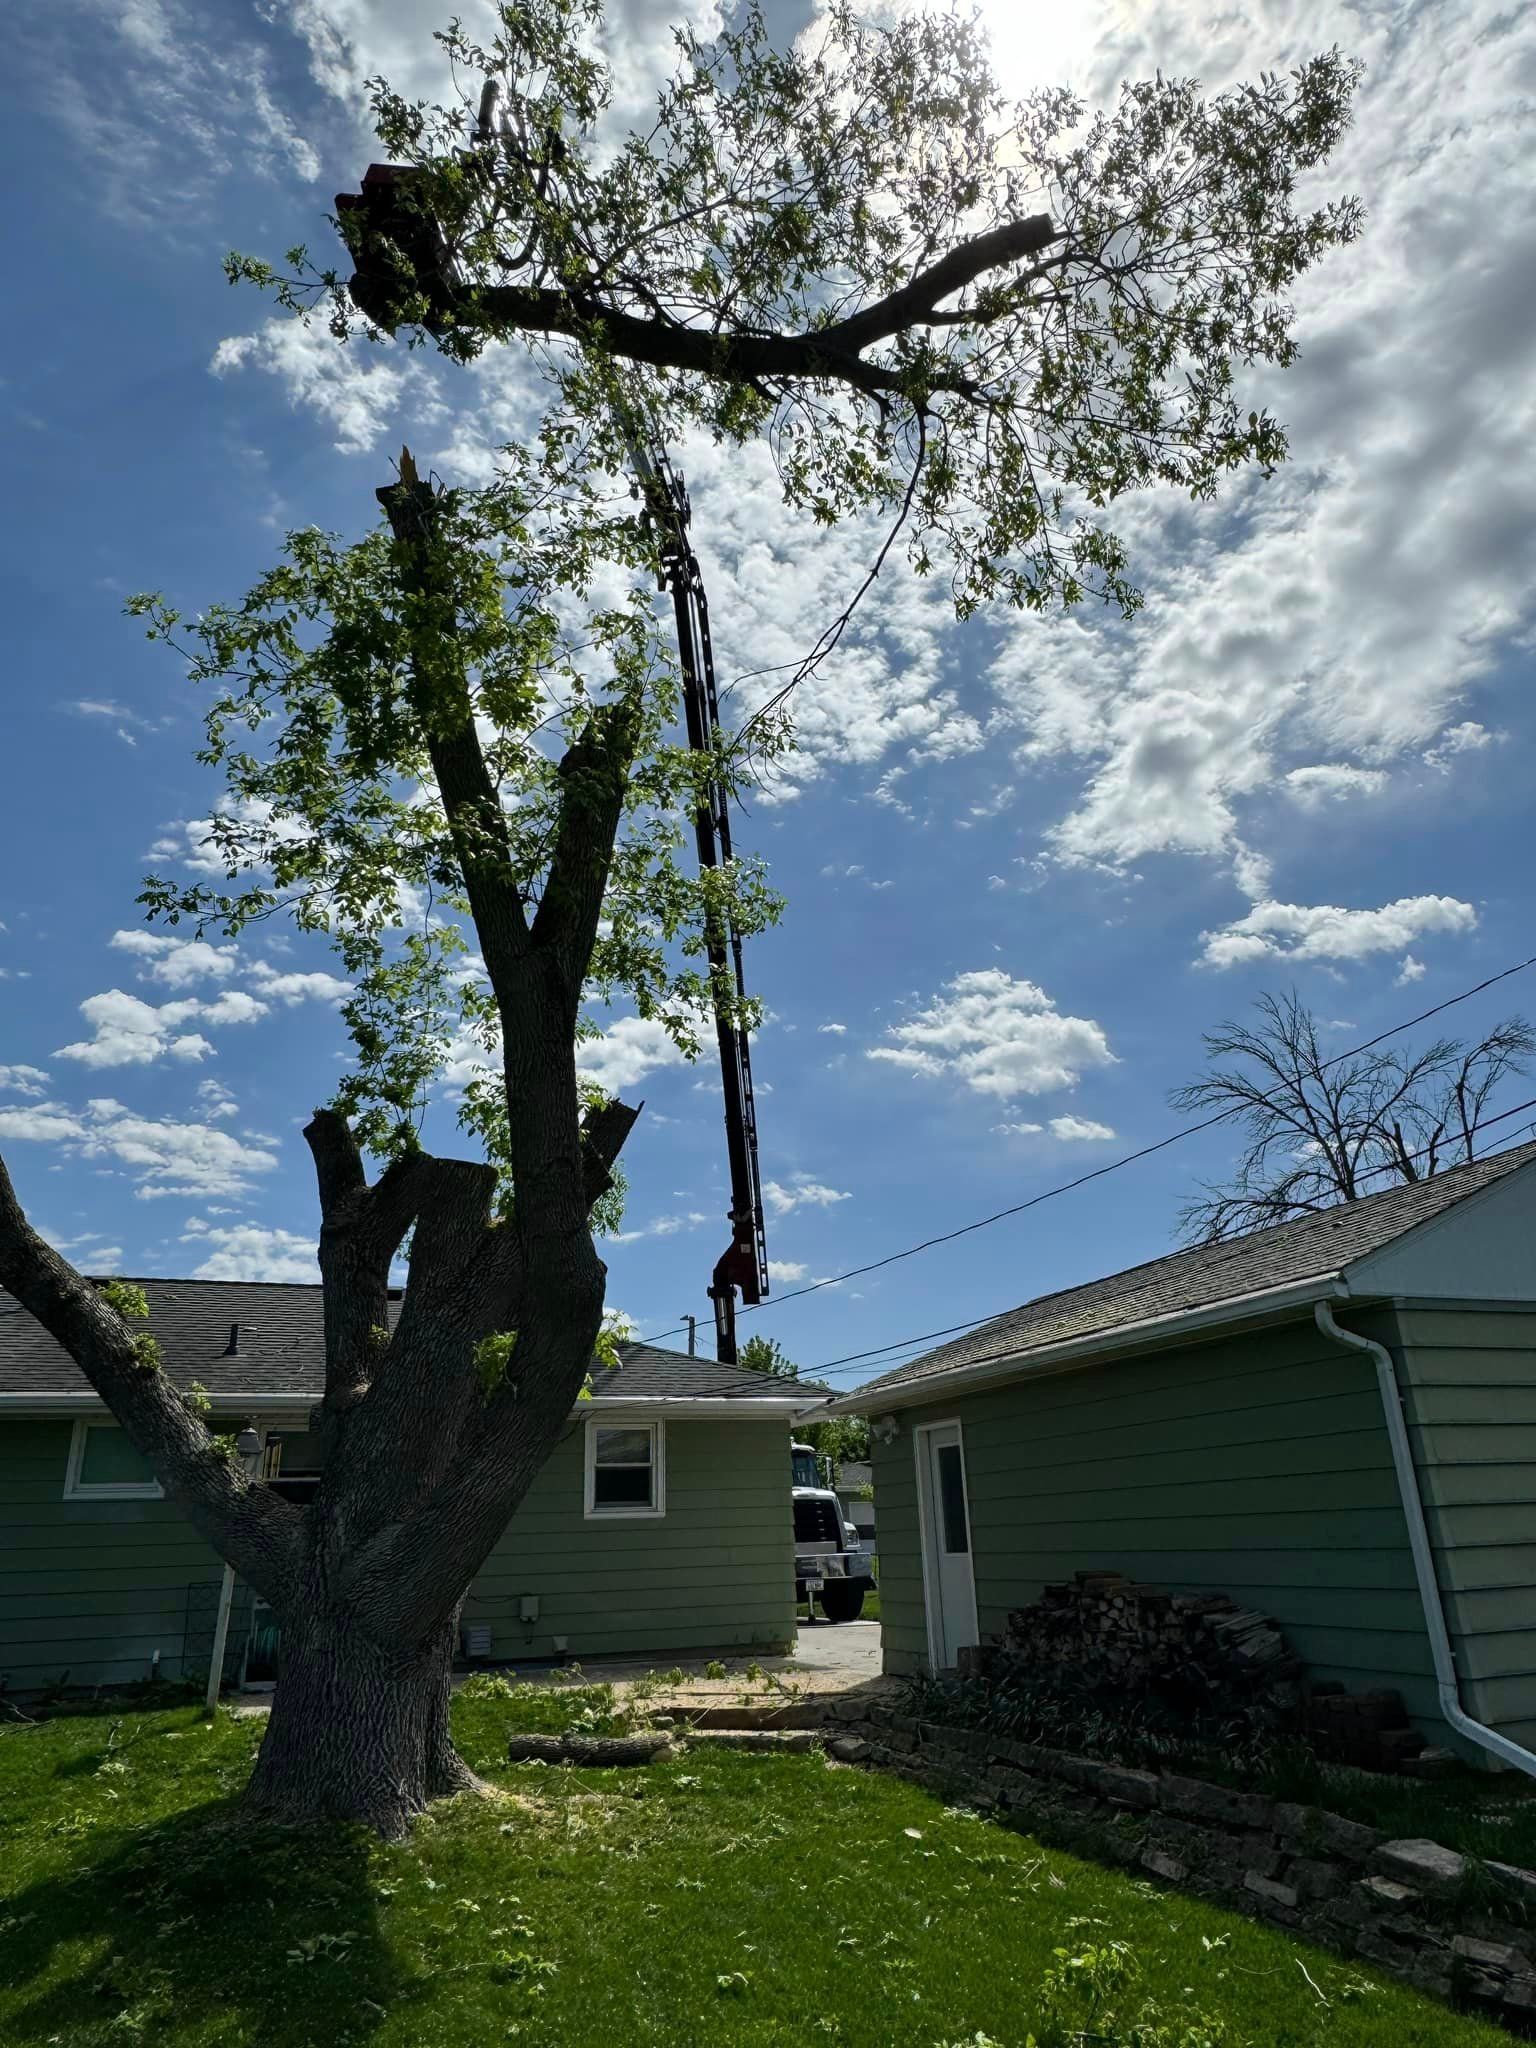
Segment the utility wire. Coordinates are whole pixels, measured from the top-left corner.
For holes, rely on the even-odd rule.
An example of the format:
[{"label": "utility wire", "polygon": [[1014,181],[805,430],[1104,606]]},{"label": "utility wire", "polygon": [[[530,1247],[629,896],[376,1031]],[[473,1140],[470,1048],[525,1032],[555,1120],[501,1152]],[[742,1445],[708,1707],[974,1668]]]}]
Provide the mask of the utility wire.
[{"label": "utility wire", "polygon": [[[888,1352],[918,1352],[937,1337],[952,1337],[963,1334],[968,1329],[978,1329],[1010,1313],[1010,1309],[992,1309],[985,1315],[974,1315],[962,1323],[948,1323],[944,1329],[927,1329],[910,1337],[893,1337],[890,1343],[876,1343],[864,1352],[846,1352],[842,1358],[831,1358],[818,1366],[810,1366],[798,1383],[806,1386],[831,1374],[874,1358],[886,1358],[891,1370],[909,1363],[907,1358],[887,1359]],[[1109,1294],[1099,1292],[1095,1280],[1085,1280],[1081,1285],[1058,1289],[1059,1294],[1076,1294],[1085,1288],[1094,1288],[1098,1302],[1103,1308],[1137,1291],[1143,1280],[1135,1280]],[[1242,1257],[1245,1241],[1254,1235],[1253,1231],[1246,1231],[1240,1239],[1235,1239],[1220,1257],[1208,1257],[1200,1269],[1207,1274]],[[697,1390],[704,1395],[718,1395],[724,1399],[755,1399],[759,1389],[743,1389],[738,1378],[720,1381],[718,1386]],[[1503,1110],[1478,1127],[1488,1130],[1527,1110],[1536,1110],[1536,1095],[1526,1102],[1517,1102],[1508,1110]],[[1012,1342],[1006,1351],[988,1352],[979,1358],[968,1358],[962,1362],[968,1366],[985,1366],[1003,1358],[1014,1358],[1022,1346]],[[1166,1252],[1129,1270],[1135,1274],[1144,1274],[1150,1266],[1159,1266],[1179,1253]],[[1396,1170],[1392,1162],[1367,1168],[1359,1180],[1370,1180]],[[1409,1161],[1426,1158],[1435,1147],[1423,1145],[1407,1155]],[[1351,1205],[1341,1203],[1310,1213],[1323,1218]],[[1051,1294],[1038,1294],[1032,1303],[1024,1303],[1013,1307],[1036,1307],[1041,1300],[1051,1300]],[[1188,1251],[1214,1251],[1214,1245],[1188,1245]],[[798,1377],[784,1374],[783,1386],[795,1386]],[[1500,1153],[1485,1153],[1485,1159],[1498,1159]],[[1310,1220],[1294,1216],[1294,1223]],[[1096,1335],[1096,1331],[1083,1331],[1083,1335]],[[1278,1225],[1266,1225],[1266,1229],[1278,1229]],[[1510,1152],[1517,1147],[1504,1147]],[[767,1384],[775,1384],[771,1377]]]},{"label": "utility wire", "polygon": [[[1008,1309],[994,1311],[945,1328],[903,1338],[829,1361],[810,1369],[807,1378],[824,1377],[831,1372],[896,1351],[909,1350],[915,1352],[936,1339],[971,1331],[1010,1313]],[[1101,1293],[1093,1281],[1058,1291],[1063,1296],[1090,1289],[1095,1293],[1096,1302],[1106,1306],[1135,1292],[1144,1282],[1140,1279],[1111,1293]],[[1255,1232],[1243,1233],[1222,1256],[1212,1257],[1202,1263],[1201,1271],[1207,1274],[1243,1255],[1243,1245]],[[1536,1107],[1536,1096],[1486,1120],[1478,1129],[1484,1130]],[[1350,1205],[1338,1204],[1284,1221],[1301,1222],[1335,1214]],[[1394,1164],[1389,1163],[1365,1171],[1358,1177],[1362,1180],[1397,1170]],[[1149,1266],[1161,1265],[1176,1252],[1138,1265],[1130,1271],[1143,1276]],[[1427,1145],[1406,1156],[1411,1161],[1428,1156],[1433,1147]],[[1215,1251],[1215,1244],[1186,1247],[1187,1252]],[[1047,1294],[1021,1306],[1034,1306],[1053,1297]],[[1502,1156],[1497,1152],[1482,1155],[1484,1159]],[[892,1368],[909,1360],[890,1360]],[[1260,1229],[1280,1227],[1274,1224]]]},{"label": "utility wire", "polygon": [[[1138,1162],[1242,1113],[1249,1105],[1240,1105],[1176,1130],[1165,1137],[999,1211],[838,1274],[817,1280],[775,1298],[763,1306],[774,1307],[868,1274],[1023,1213]],[[1319,1072],[1324,1072],[1426,1022],[1536,964],[1536,953],[1322,1063]],[[665,1337],[681,1333],[686,1326],[681,1324],[655,1335],[633,1341],[655,1344]],[[1276,1089],[1262,1098],[1265,1102],[1282,1091]],[[743,1314],[761,1311],[744,1307]]]}]

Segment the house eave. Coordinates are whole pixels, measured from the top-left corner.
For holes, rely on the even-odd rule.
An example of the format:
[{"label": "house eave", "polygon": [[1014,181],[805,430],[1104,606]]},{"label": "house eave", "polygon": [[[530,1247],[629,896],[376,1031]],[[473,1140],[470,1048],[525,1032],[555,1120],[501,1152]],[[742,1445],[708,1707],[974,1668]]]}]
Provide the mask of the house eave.
[{"label": "house eave", "polygon": [[[54,1419],[108,1413],[106,1404],[92,1391],[35,1394],[24,1391],[0,1391],[0,1416],[21,1419]],[[307,1410],[321,1398],[318,1391],[300,1390],[212,1394],[207,1397],[209,1413],[215,1417],[235,1418]]]},{"label": "house eave", "polygon": [[866,1414],[928,1404],[960,1392],[1058,1371],[1085,1369],[1116,1355],[1158,1347],[1229,1325],[1244,1326],[1275,1319],[1321,1300],[1351,1299],[1347,1279],[1334,1271],[1211,1304],[1036,1347],[1023,1347],[998,1357],[959,1366],[890,1387],[870,1386],[839,1398],[817,1411],[823,1415]]},{"label": "house eave", "polygon": [[[680,1420],[762,1419],[788,1421],[821,1412],[821,1404],[802,1396],[753,1396],[736,1397],[642,1396],[601,1396],[572,1404],[571,1419],[600,1415],[607,1417],[671,1415]],[[64,1419],[108,1413],[105,1403],[91,1390],[81,1392],[37,1394],[20,1391],[0,1391],[0,1417],[19,1419]],[[321,1389],[210,1394],[210,1414],[215,1418],[237,1419],[281,1413],[306,1412],[321,1399]]]}]

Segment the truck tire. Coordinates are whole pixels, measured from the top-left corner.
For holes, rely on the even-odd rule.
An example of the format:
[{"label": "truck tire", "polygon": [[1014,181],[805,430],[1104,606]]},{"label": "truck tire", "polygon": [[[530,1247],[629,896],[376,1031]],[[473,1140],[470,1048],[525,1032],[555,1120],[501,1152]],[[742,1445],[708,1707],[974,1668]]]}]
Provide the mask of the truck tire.
[{"label": "truck tire", "polygon": [[829,1581],[824,1586],[819,1598],[825,1616],[830,1622],[841,1623],[856,1621],[861,1614],[865,1595],[865,1587],[861,1582]]}]

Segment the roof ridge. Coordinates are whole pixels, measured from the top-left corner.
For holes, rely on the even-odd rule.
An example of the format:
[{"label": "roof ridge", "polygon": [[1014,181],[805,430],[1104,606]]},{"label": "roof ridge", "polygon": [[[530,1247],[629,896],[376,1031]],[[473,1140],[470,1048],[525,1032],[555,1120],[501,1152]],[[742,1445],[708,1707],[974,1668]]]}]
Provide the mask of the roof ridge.
[{"label": "roof ridge", "polygon": [[[1046,1292],[980,1321],[970,1330],[877,1375],[857,1391],[864,1393],[942,1376],[973,1361],[991,1345],[1006,1345],[1006,1356],[1207,1307],[1278,1287],[1293,1286],[1354,1261],[1437,1218],[1536,1161],[1536,1139],[1420,1179],[1224,1239],[1178,1248],[1153,1259],[1069,1287]],[[1215,1278],[1222,1266],[1234,1268],[1234,1285]],[[1399,1223],[1393,1208],[1405,1211]]]},{"label": "roof ridge", "polygon": [[[1227,1238],[1205,1240],[1198,1244],[1177,1247],[1169,1252],[1064,1289],[1050,1290],[1000,1314],[1014,1314],[1122,1279],[1196,1258],[1199,1254],[1236,1253],[1238,1248],[1286,1231],[1295,1234],[1338,1221],[1343,1214],[1354,1217],[1376,1205],[1434,1187],[1439,1189],[1455,1177],[1472,1173],[1499,1160],[1513,1160],[1516,1154],[1526,1150],[1536,1157],[1536,1139],[1458,1165],[1430,1177],[1394,1185],[1351,1201],[1339,1201],[1319,1210],[1269,1223]],[[1454,1196],[1443,1206],[1454,1207],[1464,1196]],[[1502,1172],[1517,1170],[1512,1164]]]}]

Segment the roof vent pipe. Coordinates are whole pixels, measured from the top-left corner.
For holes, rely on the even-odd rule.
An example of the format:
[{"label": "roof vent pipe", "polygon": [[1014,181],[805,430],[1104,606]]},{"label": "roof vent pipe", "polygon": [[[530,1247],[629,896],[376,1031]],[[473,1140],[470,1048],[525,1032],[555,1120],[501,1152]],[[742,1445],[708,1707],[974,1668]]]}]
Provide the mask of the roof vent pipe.
[{"label": "roof vent pipe", "polygon": [[1381,1343],[1338,1325],[1328,1301],[1318,1299],[1313,1310],[1318,1329],[1347,1348],[1367,1353],[1374,1364],[1434,1667],[1441,1714],[1453,1730],[1503,1762],[1536,1777],[1536,1754],[1468,1715],[1460,1701],[1457,1676],[1402,1401],[1391,1356]]},{"label": "roof vent pipe", "polygon": [[239,1342],[240,1326],[237,1321],[230,1325],[228,1345],[222,1355],[226,1357],[234,1357],[239,1355]]}]

